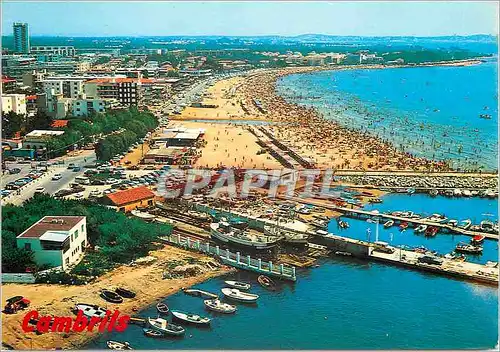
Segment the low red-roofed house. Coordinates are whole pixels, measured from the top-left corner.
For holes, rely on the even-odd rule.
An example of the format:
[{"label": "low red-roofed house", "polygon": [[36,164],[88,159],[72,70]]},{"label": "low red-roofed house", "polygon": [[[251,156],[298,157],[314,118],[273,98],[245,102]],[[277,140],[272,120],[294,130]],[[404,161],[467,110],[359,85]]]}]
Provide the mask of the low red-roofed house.
[{"label": "low red-roofed house", "polygon": [[39,265],[49,265],[55,267],[61,266],[65,271],[79,261],[84,254],[84,250],[87,244],[87,238],[86,217],[82,216],[45,216],[33,225],[17,236],[17,247],[27,249],[33,251],[35,262]]},{"label": "low red-roofed house", "polygon": [[51,124],[51,127],[54,128],[64,128],[68,126],[69,120],[53,120]]},{"label": "low red-roofed house", "polygon": [[146,207],[155,205],[155,194],[151,190],[146,187],[137,187],[109,194],[106,196],[104,202],[115,207],[119,210],[117,211],[128,212],[135,209],[139,207]]}]

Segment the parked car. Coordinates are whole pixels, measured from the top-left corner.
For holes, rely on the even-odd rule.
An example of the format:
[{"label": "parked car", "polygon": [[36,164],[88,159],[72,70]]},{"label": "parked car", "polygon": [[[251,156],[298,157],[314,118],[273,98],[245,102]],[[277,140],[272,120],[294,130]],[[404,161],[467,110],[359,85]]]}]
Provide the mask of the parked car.
[{"label": "parked car", "polygon": [[45,188],[43,187],[38,187],[36,188],[34,193],[36,194],[40,194],[45,193]]},{"label": "parked car", "polygon": [[77,166],[73,167],[72,171],[74,172],[78,172],[81,171],[81,167]]},{"label": "parked car", "polygon": [[17,174],[21,172],[21,169],[19,168],[11,168],[13,169],[9,169],[9,174]]},{"label": "parked car", "polygon": [[72,169],[76,166],[75,165],[74,163],[70,163],[70,165],[69,163],[67,169]]},{"label": "parked car", "polygon": [[56,175],[55,173],[52,177],[52,181],[56,181],[61,179],[62,177],[62,175],[58,173]]}]

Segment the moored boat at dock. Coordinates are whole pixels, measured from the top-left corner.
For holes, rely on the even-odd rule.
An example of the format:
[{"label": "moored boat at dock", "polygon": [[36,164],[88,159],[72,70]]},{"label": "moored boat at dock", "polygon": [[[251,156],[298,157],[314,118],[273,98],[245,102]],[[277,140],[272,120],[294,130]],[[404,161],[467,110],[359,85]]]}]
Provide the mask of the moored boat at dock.
[{"label": "moored boat at dock", "polygon": [[206,325],[210,324],[211,320],[211,319],[207,317],[203,317],[196,314],[189,313],[180,311],[172,311],[172,316],[176,319],[183,322],[196,325]]},{"label": "moored boat at dock", "polygon": [[252,233],[235,228],[233,228],[228,222],[220,222],[210,224],[210,232],[211,238],[230,244],[242,246],[255,249],[270,249],[277,245],[282,238],[274,236],[267,236],[262,234]]},{"label": "moored boat at dock", "polygon": [[439,228],[435,226],[429,226],[425,231],[425,236],[428,237],[435,237],[437,233],[439,230]]},{"label": "moored boat at dock", "polygon": [[148,318],[148,322],[149,326],[153,329],[161,332],[167,335],[176,336],[180,336],[184,334],[185,333],[185,329],[181,326],[180,326],[170,323],[165,319],[161,318]]},{"label": "moored boat at dock", "polygon": [[462,253],[474,254],[478,254],[482,253],[483,249],[483,247],[465,243],[461,242],[456,246],[455,251]]},{"label": "moored boat at dock", "polygon": [[236,312],[237,308],[235,305],[231,305],[226,303],[224,303],[217,299],[213,299],[211,300],[205,300],[204,303],[205,307],[210,310],[215,312],[227,314],[231,314]]},{"label": "moored boat at dock", "polygon": [[383,228],[388,228],[394,225],[394,220],[387,220],[389,221],[385,222],[383,226],[385,227]]},{"label": "moored boat at dock", "polygon": [[112,350],[131,350],[133,349],[129,343],[127,342],[121,342],[109,340],[109,341],[106,342],[108,348]]},{"label": "moored boat at dock", "polygon": [[485,236],[483,235],[475,235],[471,240],[471,244],[476,245],[482,244],[484,242],[485,238]]},{"label": "moored boat at dock", "polygon": [[422,225],[417,226],[414,231],[416,233],[421,233],[425,232],[428,226],[424,224],[420,224]]},{"label": "moored boat at dock", "polygon": [[225,281],[225,284],[233,288],[236,288],[242,290],[247,290],[251,288],[251,285],[248,283],[229,280]]},{"label": "moored boat at dock", "polygon": [[306,245],[309,238],[309,235],[306,233],[295,232],[274,226],[268,225],[264,225],[264,235],[274,236],[280,238],[282,238],[283,242],[292,245]]},{"label": "moored boat at dock", "polygon": [[197,297],[201,297],[210,298],[215,299],[213,298],[218,298],[218,295],[213,293],[197,289],[191,289],[183,288],[182,291],[186,294]]},{"label": "moored boat at dock", "polygon": [[239,291],[238,289],[230,288],[224,288],[221,290],[225,297],[242,302],[251,303],[252,303],[256,302],[259,297],[258,295]]},{"label": "moored boat at dock", "polygon": [[472,224],[472,221],[470,219],[466,219],[466,220],[461,221],[459,226],[458,227],[465,230],[469,229]]}]

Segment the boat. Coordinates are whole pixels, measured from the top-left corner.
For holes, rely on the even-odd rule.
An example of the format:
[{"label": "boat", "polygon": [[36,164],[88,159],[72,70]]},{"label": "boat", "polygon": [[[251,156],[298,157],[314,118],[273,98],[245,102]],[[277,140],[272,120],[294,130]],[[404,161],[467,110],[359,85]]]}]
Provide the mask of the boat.
[{"label": "boat", "polygon": [[383,228],[388,228],[394,225],[394,220],[387,220],[389,221],[385,222],[383,226],[385,227]]},{"label": "boat", "polygon": [[131,213],[132,216],[136,217],[145,221],[152,221],[156,219],[156,216],[145,212],[143,212],[136,210],[132,210]]},{"label": "boat", "polygon": [[495,227],[496,224],[491,221],[487,220],[483,220],[480,224],[480,230],[484,232],[492,233],[498,232],[498,231]]},{"label": "boat", "polygon": [[482,119],[491,119],[492,115],[488,114],[481,114],[478,116]]},{"label": "boat", "polygon": [[149,337],[153,337],[157,338],[162,337],[165,335],[160,331],[151,329],[143,328],[144,335],[148,336]]},{"label": "boat", "polygon": [[104,289],[102,290],[101,291],[100,296],[105,300],[112,303],[121,303],[123,302],[123,298],[118,294],[115,292],[108,290]]},{"label": "boat", "polygon": [[182,291],[186,294],[197,297],[199,297],[214,298],[212,299],[218,298],[218,295],[205,291],[197,289],[191,289],[183,288]]},{"label": "boat", "polygon": [[439,228],[435,226],[429,226],[425,231],[425,236],[428,237],[435,237],[437,233],[439,230]]},{"label": "boat", "polygon": [[251,303],[256,302],[259,297],[258,295],[254,294],[246,293],[234,288],[224,288],[221,290],[225,297],[242,302],[244,302]]},{"label": "boat", "polygon": [[383,201],[382,199],[378,198],[372,198],[368,200],[369,203],[378,204],[378,203],[382,203]]},{"label": "boat", "polygon": [[136,293],[127,289],[120,287],[118,288],[116,288],[115,291],[116,293],[125,298],[134,298],[136,295]]},{"label": "boat", "polygon": [[402,231],[406,230],[409,226],[410,225],[406,222],[402,222],[399,226],[399,227],[401,230]]},{"label": "boat", "polygon": [[229,281],[225,281],[225,284],[233,288],[236,288],[242,290],[247,290],[251,288],[251,286],[249,283],[234,281],[227,280]]},{"label": "boat", "polygon": [[435,213],[437,214],[433,214],[425,219],[426,220],[430,222],[443,223],[444,223],[449,219],[445,216],[440,214]]},{"label": "boat", "polygon": [[462,191],[459,189],[454,189],[453,192],[453,196],[460,197],[462,195]]},{"label": "boat", "polygon": [[264,234],[267,235],[282,238],[283,242],[292,245],[306,245],[310,236],[308,234],[296,232],[276,227],[278,226],[264,225]]},{"label": "boat", "polygon": [[230,244],[242,246],[254,249],[269,249],[275,247],[281,239],[281,237],[269,236],[262,234],[252,233],[232,227],[228,222],[222,221],[218,223],[211,223],[210,228],[210,234],[211,238]]},{"label": "boat", "polygon": [[409,193],[410,195],[415,193],[415,188],[408,188],[407,191],[408,195]]},{"label": "boat", "polygon": [[476,245],[483,243],[485,239],[485,236],[483,235],[478,235],[474,236],[471,240],[471,244]]},{"label": "boat", "polygon": [[203,317],[196,314],[189,313],[180,311],[172,311],[171,313],[175,319],[188,323],[194,324],[197,325],[206,325],[210,324],[211,319],[207,317]]},{"label": "boat", "polygon": [[462,195],[463,193],[463,196],[467,197],[471,197],[472,195],[471,191],[469,190],[463,190]]},{"label": "boat", "polygon": [[458,225],[458,221],[453,219],[451,220],[449,220],[447,224],[450,226],[455,227]]},{"label": "boat", "polygon": [[267,289],[274,290],[276,289],[276,285],[273,280],[272,280],[268,277],[264,275],[260,275],[257,279],[260,285]]},{"label": "boat", "polygon": [[131,350],[133,349],[128,342],[121,342],[109,340],[106,343],[108,348],[112,350]]},{"label": "boat", "polygon": [[311,222],[311,225],[320,229],[326,229],[328,224],[325,220],[320,219],[316,219]]},{"label": "boat", "polygon": [[433,197],[437,196],[439,193],[439,191],[435,189],[431,189],[433,190],[430,190],[429,195]]},{"label": "boat", "polygon": [[168,322],[166,319],[160,318],[148,318],[148,323],[153,330],[159,331],[165,334],[166,335],[176,336],[180,336],[184,334],[185,333],[185,329],[181,326],[176,325]]},{"label": "boat", "polygon": [[237,307],[236,306],[221,302],[219,299],[212,299],[210,300],[205,300],[204,303],[205,307],[210,310],[215,312],[227,314],[235,313],[237,309]]},{"label": "boat", "polygon": [[424,224],[420,224],[422,225],[417,226],[414,231],[414,232],[419,233],[421,233],[425,232],[428,226]]},{"label": "boat", "polygon": [[157,311],[162,314],[168,314],[169,312],[169,308],[165,303],[161,302],[159,302],[156,306]]},{"label": "boat", "polygon": [[459,226],[458,227],[465,230],[469,229],[470,225],[471,227],[472,221],[470,219],[466,219],[466,220],[461,221]]},{"label": "boat", "polygon": [[477,254],[478,254],[482,253],[483,249],[483,247],[465,243],[461,242],[456,246],[455,251],[462,253]]},{"label": "boat", "polygon": [[98,305],[94,305],[82,303],[77,303],[73,309],[73,311],[76,315],[79,311],[82,311],[85,316],[89,318],[95,317],[100,318],[104,318],[106,314],[106,309],[104,308],[99,307]]},{"label": "boat", "polygon": [[344,221],[339,219],[338,222],[339,227],[343,229],[349,228],[349,226],[348,222]]},{"label": "boat", "polygon": [[348,252],[341,251],[337,251],[333,254],[337,255],[346,256],[352,256],[352,253]]}]

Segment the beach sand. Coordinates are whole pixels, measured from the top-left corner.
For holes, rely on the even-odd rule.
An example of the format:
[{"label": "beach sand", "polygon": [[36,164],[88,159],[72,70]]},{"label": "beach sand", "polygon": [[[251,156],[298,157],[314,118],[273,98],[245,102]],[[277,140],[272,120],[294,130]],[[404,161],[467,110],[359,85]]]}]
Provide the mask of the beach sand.
[{"label": "beach sand", "polygon": [[[188,287],[213,277],[222,275],[233,270],[225,267],[212,271],[207,269],[198,275],[189,277],[163,280],[162,275],[164,269],[168,263],[174,260],[181,261],[191,258],[204,262],[215,262],[212,258],[196,253],[165,245],[163,249],[152,251],[149,255],[158,258],[153,264],[132,266],[122,266],[102,276],[92,283],[86,286],[55,285],[41,284],[4,284],[2,288],[4,299],[18,295],[22,295],[32,301],[29,309],[12,315],[2,314],[2,341],[16,349],[32,349],[77,348],[97,336],[97,332],[89,333],[48,333],[40,335],[33,333],[24,333],[21,327],[22,320],[27,313],[32,310],[37,310],[40,315],[69,316],[75,316],[70,309],[78,302],[82,303],[97,304],[112,311],[118,309],[121,315],[125,314],[136,315],[138,309],[142,309],[178,291],[183,287]],[[133,299],[126,299],[120,304],[112,304],[99,297],[100,288],[113,289],[120,286],[128,288],[136,292],[137,296]]]}]

